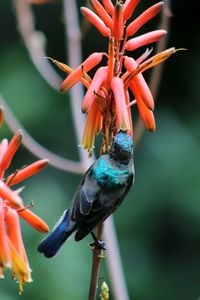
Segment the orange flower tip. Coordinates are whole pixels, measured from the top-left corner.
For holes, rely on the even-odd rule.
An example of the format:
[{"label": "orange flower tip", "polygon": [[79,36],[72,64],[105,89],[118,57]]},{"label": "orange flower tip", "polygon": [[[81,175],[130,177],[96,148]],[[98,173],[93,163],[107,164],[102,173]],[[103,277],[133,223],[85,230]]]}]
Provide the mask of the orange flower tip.
[{"label": "orange flower tip", "polygon": [[151,125],[150,123],[148,128],[149,132],[154,133],[156,129],[156,125],[154,121]]},{"label": "orange flower tip", "polygon": [[19,210],[17,211],[20,217],[22,218],[29,224],[38,231],[42,233],[45,233],[49,232],[49,228],[47,224],[38,216],[33,212],[25,207],[21,206]]},{"label": "orange flower tip", "polygon": [[21,144],[23,136],[23,133],[21,129],[19,129],[16,133],[14,137],[16,138],[15,143],[17,146]]},{"label": "orange flower tip", "polygon": [[44,234],[49,232],[50,230],[48,225],[43,221],[43,224],[41,225],[38,224],[37,227],[34,228],[37,229],[39,232]]},{"label": "orange flower tip", "polygon": [[40,227],[40,230],[39,231],[44,234],[49,232],[50,230],[48,225],[46,223],[46,226]]},{"label": "orange flower tip", "polygon": [[46,167],[49,163],[49,159],[43,159],[41,160],[40,160],[34,163],[36,168],[36,172],[38,172]]}]

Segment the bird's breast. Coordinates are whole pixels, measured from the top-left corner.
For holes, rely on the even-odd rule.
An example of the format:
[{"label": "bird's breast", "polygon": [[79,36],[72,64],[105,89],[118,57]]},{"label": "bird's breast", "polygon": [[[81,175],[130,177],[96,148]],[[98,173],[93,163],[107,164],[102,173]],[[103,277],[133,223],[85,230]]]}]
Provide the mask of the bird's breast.
[{"label": "bird's breast", "polygon": [[129,175],[129,171],[127,169],[123,168],[118,168],[116,165],[116,167],[110,164],[105,160],[103,159],[99,159],[99,160],[92,170],[92,174],[99,185],[105,188],[110,189],[115,188],[124,184],[124,179]]}]

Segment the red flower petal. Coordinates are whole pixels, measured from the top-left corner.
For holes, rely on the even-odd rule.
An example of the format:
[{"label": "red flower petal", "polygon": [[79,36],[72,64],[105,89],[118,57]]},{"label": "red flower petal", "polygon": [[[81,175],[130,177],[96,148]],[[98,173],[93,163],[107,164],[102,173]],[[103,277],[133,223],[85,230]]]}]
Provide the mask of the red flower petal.
[{"label": "red flower petal", "polygon": [[16,208],[21,208],[19,207],[23,206],[23,202],[21,198],[17,193],[13,191],[1,180],[0,181],[0,197],[6,200],[10,203],[10,205]]},{"label": "red flower petal", "polygon": [[119,2],[118,2],[115,7],[113,15],[113,26],[112,33],[116,40],[121,40],[123,38],[124,28],[123,9],[123,5]]},{"label": "red flower petal", "polygon": [[[154,109],[154,100],[150,90],[142,74],[140,73],[134,77],[133,78],[131,81],[134,81],[136,85],[142,99],[147,107],[152,110]],[[135,71],[138,66],[135,60],[132,58],[126,56],[124,62],[124,64],[128,72],[131,73]]]},{"label": "red flower petal", "polygon": [[42,160],[40,160],[20,170],[16,173],[11,174],[7,179],[7,184],[11,186],[12,185],[18,184],[20,182],[33,175],[37,173],[47,166],[48,162],[47,158]]},{"label": "red flower petal", "polygon": [[100,53],[97,52],[92,54],[79,66],[65,79],[61,85],[60,90],[64,92],[66,92],[71,88],[79,81],[80,81],[83,75],[83,68],[85,72],[91,71],[90,70],[93,68],[98,64],[100,63],[105,53],[102,52]]},{"label": "red flower petal", "polygon": [[114,6],[111,0],[102,0],[104,6],[107,12],[112,15],[112,14],[114,10]]},{"label": "red flower petal", "polygon": [[108,71],[108,67],[100,67],[96,72],[93,79],[91,84],[85,95],[84,99],[83,100],[82,107],[82,111],[84,112],[88,111],[92,104],[95,97],[94,91],[95,92],[97,92],[103,84],[107,79]]},{"label": "red flower petal", "polygon": [[130,131],[131,130],[131,126],[129,122],[128,110],[127,108],[124,90],[124,87],[122,79],[118,77],[114,77],[111,82],[111,86],[114,96],[114,97],[116,108],[117,121],[117,125],[118,129],[126,130]]},{"label": "red flower petal", "polygon": [[7,149],[4,154],[1,161],[0,168],[2,170],[4,170],[8,168],[13,157],[20,145],[22,140],[22,132],[23,131],[19,130],[18,131],[13,137],[9,143]]},{"label": "red flower petal", "polygon": [[124,17],[124,21],[130,18],[132,15],[134,11],[140,0],[126,0],[126,2],[124,4],[124,14],[123,12]]},{"label": "red flower petal", "polygon": [[7,235],[5,221],[4,209],[3,205],[3,201],[0,197],[0,266],[7,267],[11,267],[11,256],[9,246],[7,239]]},{"label": "red flower petal", "polygon": [[86,19],[94,26],[96,27],[103,36],[108,37],[110,34],[110,30],[104,23],[101,18],[98,17],[94,12],[89,9],[85,7],[81,7],[81,12]]},{"label": "red flower petal", "polygon": [[6,221],[8,229],[8,234],[9,238],[19,255],[27,266],[30,269],[26,253],[23,242],[22,238],[20,225],[19,218],[17,212],[13,209],[9,207],[7,207],[6,210]]},{"label": "red flower petal", "polygon": [[167,31],[165,30],[155,30],[139,36],[135,38],[131,39],[130,40],[126,42],[125,47],[126,50],[131,51],[132,51],[141,47],[145,45],[153,43],[157,41],[162,37],[167,34]]},{"label": "red flower petal", "polygon": [[142,99],[139,92],[137,87],[135,84],[135,82],[131,82],[130,87],[136,99],[137,104],[140,116],[147,130],[154,132],[156,128],[154,116],[153,112],[147,108]]},{"label": "red flower petal", "polygon": [[18,213],[20,217],[21,217],[34,228],[39,231],[43,233],[45,233],[49,231],[49,228],[47,224],[39,217],[34,213],[28,209],[23,209],[22,206],[20,210],[18,210]]},{"label": "red flower petal", "polygon": [[107,27],[111,29],[112,29],[113,22],[111,17],[108,14],[104,8],[99,2],[100,1],[94,0],[89,0],[89,2],[94,10],[95,10],[98,15],[102,20]]},{"label": "red flower petal", "polygon": [[161,11],[164,5],[164,2],[160,2],[152,6],[145,11],[138,17],[132,22],[129,24],[126,30],[126,36],[134,35],[141,27],[155,16]]}]

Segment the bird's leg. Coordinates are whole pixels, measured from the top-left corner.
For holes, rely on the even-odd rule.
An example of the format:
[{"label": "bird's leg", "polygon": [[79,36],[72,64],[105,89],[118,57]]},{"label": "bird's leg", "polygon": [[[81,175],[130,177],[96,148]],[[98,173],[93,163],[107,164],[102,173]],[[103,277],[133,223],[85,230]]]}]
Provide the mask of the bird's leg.
[{"label": "bird's leg", "polygon": [[106,245],[104,241],[102,240],[98,240],[94,233],[91,231],[91,234],[94,240],[94,242],[89,245],[93,248],[96,247],[102,250],[106,250]]}]

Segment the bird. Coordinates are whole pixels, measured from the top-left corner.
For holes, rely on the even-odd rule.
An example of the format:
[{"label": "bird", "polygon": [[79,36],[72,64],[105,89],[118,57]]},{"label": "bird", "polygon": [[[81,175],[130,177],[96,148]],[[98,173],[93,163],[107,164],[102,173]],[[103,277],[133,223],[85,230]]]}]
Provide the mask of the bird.
[{"label": "bird", "polygon": [[37,248],[39,252],[43,253],[45,257],[49,258],[55,256],[60,248],[71,234],[75,233],[75,241],[79,241],[86,237],[90,232],[94,239],[94,244],[102,249],[106,249],[104,242],[98,240],[93,232],[95,228],[109,217],[120,205],[129,191],[134,181],[135,175],[133,157],[133,140],[127,132],[120,129],[113,139],[108,153],[101,156],[91,165],[84,175],[76,191],[71,204],[69,208],[66,209],[54,227],[49,235],[42,240]]}]

